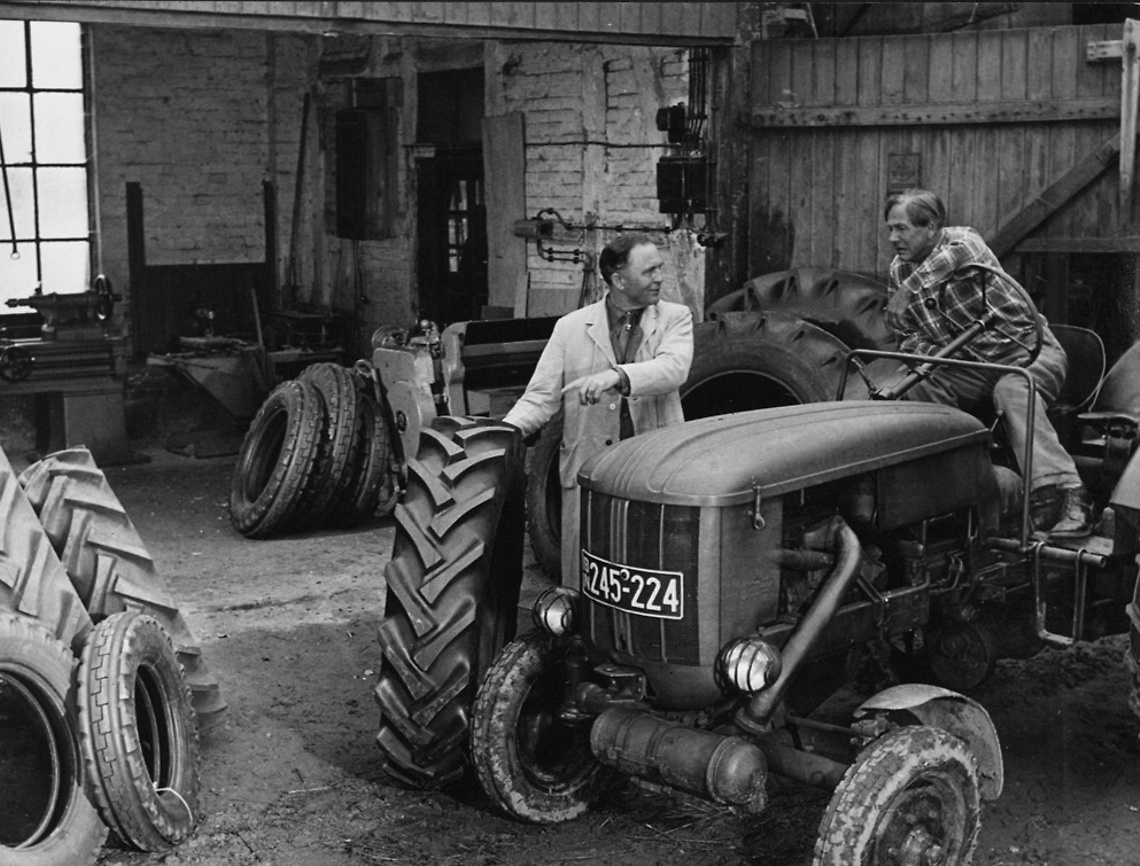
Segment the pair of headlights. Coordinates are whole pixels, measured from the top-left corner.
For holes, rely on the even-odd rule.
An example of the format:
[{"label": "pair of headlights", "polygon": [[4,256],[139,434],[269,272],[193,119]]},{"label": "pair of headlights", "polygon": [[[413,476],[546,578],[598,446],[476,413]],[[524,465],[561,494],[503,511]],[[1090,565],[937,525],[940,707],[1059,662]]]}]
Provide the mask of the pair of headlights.
[{"label": "pair of headlights", "polygon": [[[769,687],[778,679],[782,668],[782,658],[778,648],[756,636],[735,638],[722,648],[716,659],[716,676],[722,688],[752,694]],[[554,587],[544,591],[536,600],[532,613],[535,626],[555,636],[569,634],[576,629],[576,612],[579,596],[578,591],[564,587]]]}]

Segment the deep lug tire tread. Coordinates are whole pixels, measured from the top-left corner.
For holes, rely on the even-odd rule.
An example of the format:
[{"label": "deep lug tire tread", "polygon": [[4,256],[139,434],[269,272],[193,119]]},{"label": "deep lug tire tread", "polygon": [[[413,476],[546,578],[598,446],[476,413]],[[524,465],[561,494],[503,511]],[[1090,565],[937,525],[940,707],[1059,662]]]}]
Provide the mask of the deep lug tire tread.
[{"label": "deep lug tire tread", "polygon": [[52,828],[42,839],[20,848],[0,847],[0,866],[89,866],[96,862],[108,830],[88,796],[84,762],[79,747],[79,726],[73,678],[76,660],[70,649],[38,621],[26,616],[0,611],[0,673],[17,679],[36,693],[42,709],[50,714],[52,723],[59,726],[58,733],[63,742],[56,744],[67,751],[64,766],[70,778],[63,782],[68,787],[67,804]]},{"label": "deep lug tire tread", "polygon": [[209,670],[199,645],[120,500],[86,448],[73,448],[51,454],[24,470],[19,479],[53,547],[95,622],[130,608],[140,610],[156,618],[169,634],[193,692],[195,711],[201,721],[226,708],[217,680]]},{"label": "deep lug tire tread", "polygon": [[377,741],[386,758],[386,770],[395,779],[417,787],[437,787],[457,779],[465,770],[470,708],[480,678],[513,631],[521,578],[523,445],[516,429],[484,420],[442,417],[422,432],[418,456],[408,464],[408,490],[394,511],[397,528],[392,558],[385,570],[386,594],[384,617],[377,636],[384,656],[374,695],[382,711]]},{"label": "deep lug tire tread", "polygon": [[6,455],[0,450],[0,584],[0,610],[8,610],[35,618],[56,638],[78,653],[92,627],[92,621],[79,594],[70,579]]},{"label": "deep lug tire tread", "polygon": [[[80,741],[92,783],[92,792],[103,820],[129,843],[147,852],[165,851],[189,837],[202,817],[199,807],[198,730],[189,687],[168,635],[155,618],[132,611],[112,615],[97,626],[82,656],[79,674]],[[170,765],[161,779],[153,779],[145,757],[138,718],[137,692],[140,669],[145,666],[153,678],[156,718],[166,742],[165,755]]]}]

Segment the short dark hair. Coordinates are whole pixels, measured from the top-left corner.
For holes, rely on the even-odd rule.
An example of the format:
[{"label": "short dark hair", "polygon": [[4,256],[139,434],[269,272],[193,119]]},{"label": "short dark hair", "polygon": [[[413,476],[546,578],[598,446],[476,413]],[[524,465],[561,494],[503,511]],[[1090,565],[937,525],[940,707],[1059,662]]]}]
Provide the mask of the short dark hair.
[{"label": "short dark hair", "polygon": [[939,229],[945,226],[947,218],[945,206],[939,196],[928,190],[917,188],[911,188],[888,194],[884,209],[884,220],[888,220],[890,212],[895,206],[902,205],[910,221],[916,226],[926,227],[933,224],[934,228]]},{"label": "short dark hair", "polygon": [[612,285],[611,280],[613,273],[628,264],[630,252],[636,247],[645,244],[657,245],[649,234],[642,232],[629,232],[620,235],[608,243],[603,249],[599,257],[599,269],[602,277],[607,285]]}]

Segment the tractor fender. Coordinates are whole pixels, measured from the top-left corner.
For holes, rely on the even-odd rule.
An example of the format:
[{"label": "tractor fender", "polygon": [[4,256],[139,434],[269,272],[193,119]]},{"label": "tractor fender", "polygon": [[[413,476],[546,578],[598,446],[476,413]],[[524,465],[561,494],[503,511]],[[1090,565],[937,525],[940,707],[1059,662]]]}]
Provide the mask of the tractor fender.
[{"label": "tractor fender", "polygon": [[875,711],[905,711],[916,717],[922,724],[942,729],[960,738],[968,745],[978,761],[981,795],[987,800],[997,799],[1003,789],[1004,773],[1001,749],[996,729],[988,713],[980,703],[957,692],[928,684],[904,684],[885,689],[861,704],[854,713],[857,718]]},{"label": "tractor fender", "polygon": [[[1140,514],[1140,451],[1136,451],[1129,459],[1114,488],[1109,500],[1113,508],[1117,510],[1122,508],[1127,509],[1136,514]],[[1136,522],[1135,517],[1132,522]]]}]

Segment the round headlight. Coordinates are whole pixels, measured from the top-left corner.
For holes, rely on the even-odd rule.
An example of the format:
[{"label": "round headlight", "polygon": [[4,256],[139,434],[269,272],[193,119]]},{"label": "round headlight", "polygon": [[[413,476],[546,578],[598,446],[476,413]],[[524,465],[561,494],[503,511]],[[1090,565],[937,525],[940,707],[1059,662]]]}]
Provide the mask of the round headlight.
[{"label": "round headlight", "polygon": [[572,631],[575,627],[575,613],[579,591],[564,587],[552,587],[540,594],[536,600],[532,612],[533,620],[536,626],[555,636],[560,636]]},{"label": "round headlight", "polygon": [[782,660],[779,650],[768,642],[756,637],[744,637],[733,640],[722,649],[718,657],[718,671],[723,685],[747,693],[759,692],[773,684],[778,678],[782,669]]}]

